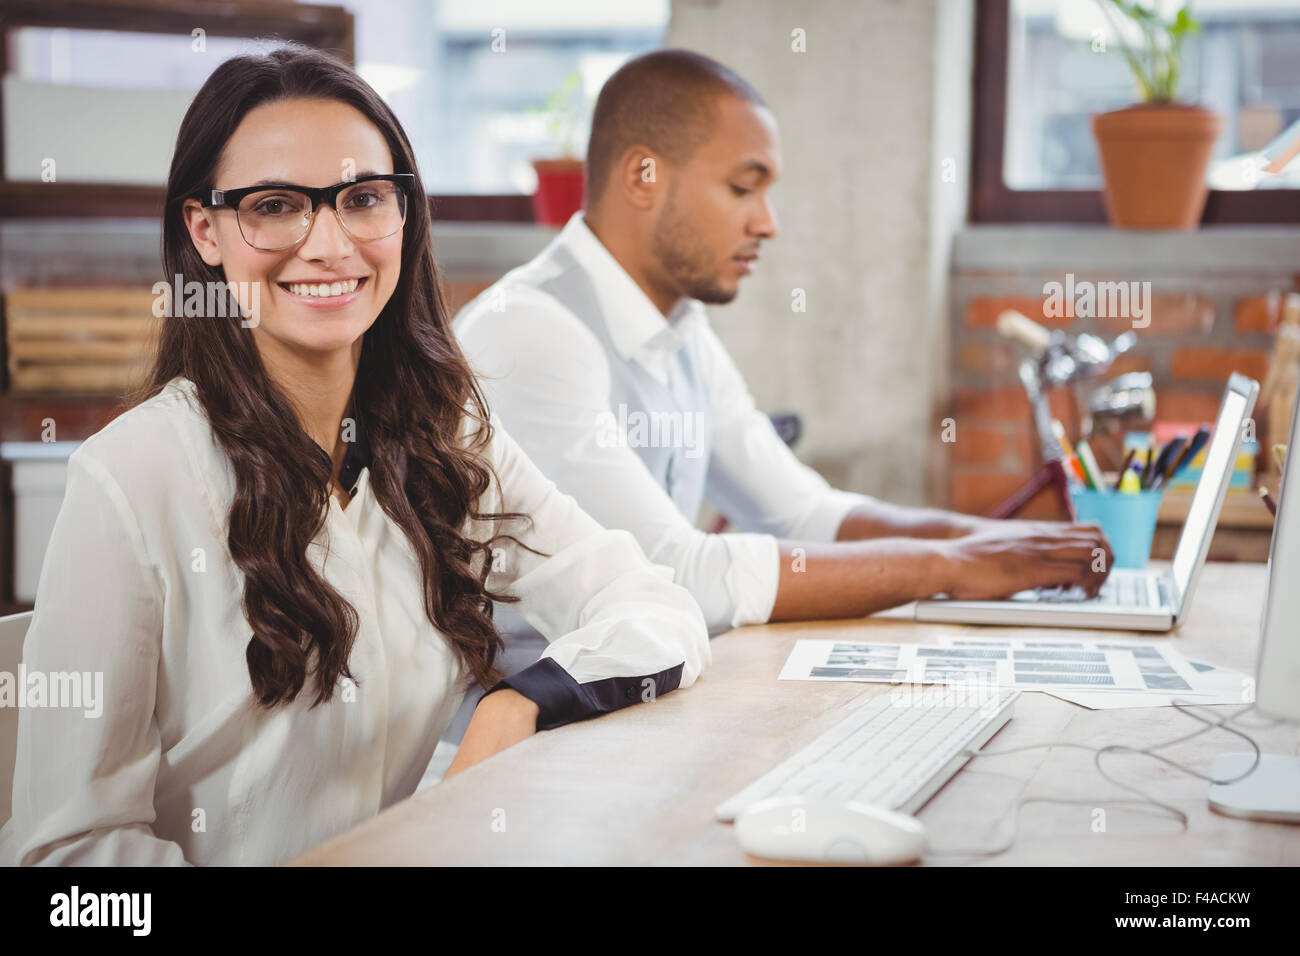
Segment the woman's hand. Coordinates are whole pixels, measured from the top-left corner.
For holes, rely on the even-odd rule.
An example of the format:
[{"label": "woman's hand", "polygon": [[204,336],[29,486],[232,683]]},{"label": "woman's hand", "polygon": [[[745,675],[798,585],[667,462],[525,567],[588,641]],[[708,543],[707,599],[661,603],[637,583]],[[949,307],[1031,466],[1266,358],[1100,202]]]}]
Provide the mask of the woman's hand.
[{"label": "woman's hand", "polygon": [[514,690],[507,688],[488,695],[481,700],[475,710],[456,755],[443,777],[444,781],[473,765],[535,734],[539,709],[536,703]]}]

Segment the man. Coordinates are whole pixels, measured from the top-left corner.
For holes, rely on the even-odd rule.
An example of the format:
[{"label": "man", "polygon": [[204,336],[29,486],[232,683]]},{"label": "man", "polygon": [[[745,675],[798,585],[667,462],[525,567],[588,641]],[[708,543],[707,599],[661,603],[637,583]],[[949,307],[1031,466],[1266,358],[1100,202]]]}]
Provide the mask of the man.
[{"label": "man", "polygon": [[[588,152],[586,207],[536,259],[508,274],[464,309],[453,327],[482,381],[490,406],[542,471],[603,525],[630,530],[653,561],[671,567],[701,605],[712,631],[773,620],[858,616],[939,593],[972,599],[1000,597],[1036,586],[1078,585],[1093,594],[1110,566],[1110,547],[1096,526],[985,519],[931,509],[906,508],[835,490],[795,458],[754,403],[744,381],[709,325],[703,305],[729,303],[778,225],[766,194],[782,165],[777,126],[758,94],[741,78],[708,57],[667,49],[632,60],[610,77],[597,100]],[[742,532],[710,535],[694,528],[705,497]]]}]

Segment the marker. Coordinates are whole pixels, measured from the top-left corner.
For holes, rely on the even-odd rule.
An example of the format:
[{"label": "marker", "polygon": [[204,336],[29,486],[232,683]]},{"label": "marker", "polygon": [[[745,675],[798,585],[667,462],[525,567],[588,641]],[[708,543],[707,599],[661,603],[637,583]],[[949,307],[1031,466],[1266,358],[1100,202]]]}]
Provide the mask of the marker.
[{"label": "marker", "polygon": [[1093,489],[1102,492],[1110,491],[1105,482],[1100,468],[1093,452],[1085,439],[1080,439],[1076,446],[1077,456],[1083,468],[1088,486]]},{"label": "marker", "polygon": [[1167,484],[1172,481],[1182,469],[1189,465],[1199,452],[1205,445],[1208,440],[1211,430],[1209,424],[1202,424],[1179,456],[1168,475],[1165,482]]},{"label": "marker", "polygon": [[1067,476],[1087,487],[1087,477],[1066,436],[1064,427],[1059,420],[1054,419],[1052,423],[1053,433],[1059,444],[1066,462]]},{"label": "marker", "polygon": [[1276,516],[1277,510],[1276,503],[1266,488],[1260,485],[1258,492],[1260,498],[1269,510],[1272,515]]}]

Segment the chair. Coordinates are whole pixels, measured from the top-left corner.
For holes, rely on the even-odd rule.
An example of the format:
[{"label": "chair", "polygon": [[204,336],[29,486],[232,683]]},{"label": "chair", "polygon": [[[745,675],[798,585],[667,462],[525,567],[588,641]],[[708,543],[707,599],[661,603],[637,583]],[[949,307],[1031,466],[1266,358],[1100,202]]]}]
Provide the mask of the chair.
[{"label": "chair", "polygon": [[[10,818],[16,752],[19,708],[15,706],[0,706],[0,825]],[[18,685],[18,673],[24,639],[33,616],[31,611],[0,617],[0,674],[11,674],[16,694],[22,694],[24,689]]]}]

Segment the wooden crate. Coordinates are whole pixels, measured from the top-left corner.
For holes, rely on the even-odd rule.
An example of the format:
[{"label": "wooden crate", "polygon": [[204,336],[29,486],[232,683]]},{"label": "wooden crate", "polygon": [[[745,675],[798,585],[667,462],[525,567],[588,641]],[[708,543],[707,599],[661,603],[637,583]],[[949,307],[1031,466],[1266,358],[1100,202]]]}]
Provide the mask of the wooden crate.
[{"label": "wooden crate", "polygon": [[59,392],[93,392],[120,393],[137,384],[152,362],[156,334],[162,320],[153,316],[154,292],[146,287],[61,288],[16,289],[4,294],[10,392],[15,394]]}]

